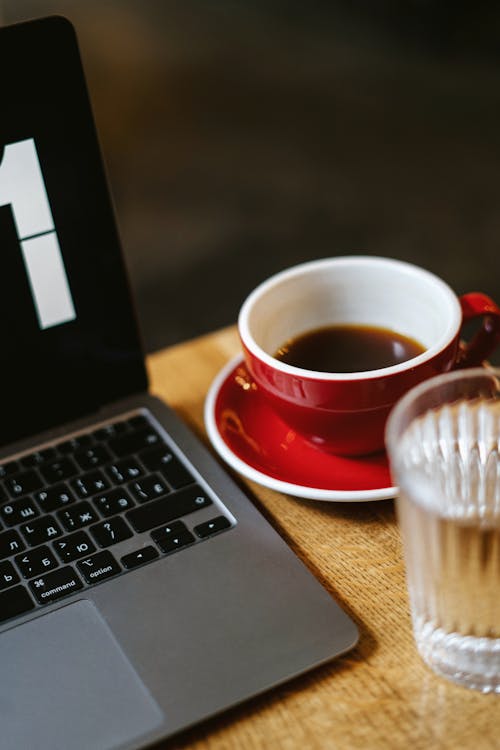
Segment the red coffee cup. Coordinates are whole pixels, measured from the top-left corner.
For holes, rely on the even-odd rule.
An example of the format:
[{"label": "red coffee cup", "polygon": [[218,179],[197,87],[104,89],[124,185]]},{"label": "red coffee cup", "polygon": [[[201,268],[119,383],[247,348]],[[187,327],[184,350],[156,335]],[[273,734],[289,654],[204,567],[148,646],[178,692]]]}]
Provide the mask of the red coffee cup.
[{"label": "red coffee cup", "polygon": [[[284,271],[270,278],[255,289],[244,302],[239,315],[238,326],[247,366],[255,382],[272,407],[293,429],[324,450],[341,455],[362,455],[383,449],[385,423],[392,406],[410,388],[429,377],[454,368],[479,365],[500,342],[500,310],[492,300],[480,293],[471,293],[458,298],[446,283],[433,274],[414,265],[392,259],[364,256],[346,256],[309,262]],[[348,373],[322,372],[293,367],[272,356],[285,341],[321,326],[344,324],[375,326],[393,330],[422,344],[424,352],[402,363],[376,370]],[[460,345],[460,332],[465,322],[482,316],[482,328],[468,345]]]}]

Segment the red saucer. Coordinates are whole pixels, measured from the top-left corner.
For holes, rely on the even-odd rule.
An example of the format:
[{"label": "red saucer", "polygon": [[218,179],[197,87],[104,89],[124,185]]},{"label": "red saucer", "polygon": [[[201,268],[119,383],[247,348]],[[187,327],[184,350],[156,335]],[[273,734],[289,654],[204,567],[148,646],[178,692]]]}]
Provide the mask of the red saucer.
[{"label": "red saucer", "polygon": [[386,453],[358,458],[337,456],[323,452],[296,433],[270,408],[250,376],[243,361],[243,357],[239,356],[227,364],[212,383],[205,404],[205,423],[210,440],[221,457],[236,470],[248,478],[278,491],[301,497],[331,501],[361,501],[385,499],[396,496],[397,488],[392,485]]}]

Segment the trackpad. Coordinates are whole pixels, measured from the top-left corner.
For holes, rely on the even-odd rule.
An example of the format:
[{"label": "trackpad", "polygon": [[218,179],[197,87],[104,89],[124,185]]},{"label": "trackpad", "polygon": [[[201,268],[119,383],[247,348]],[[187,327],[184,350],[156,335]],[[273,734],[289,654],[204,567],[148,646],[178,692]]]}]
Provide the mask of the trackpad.
[{"label": "trackpad", "polygon": [[162,722],[164,715],[127,658],[110,629],[94,605],[88,601],[79,601],[8,631],[0,635],[0,683],[1,747],[7,750],[35,747],[39,750],[111,750],[146,734]]}]

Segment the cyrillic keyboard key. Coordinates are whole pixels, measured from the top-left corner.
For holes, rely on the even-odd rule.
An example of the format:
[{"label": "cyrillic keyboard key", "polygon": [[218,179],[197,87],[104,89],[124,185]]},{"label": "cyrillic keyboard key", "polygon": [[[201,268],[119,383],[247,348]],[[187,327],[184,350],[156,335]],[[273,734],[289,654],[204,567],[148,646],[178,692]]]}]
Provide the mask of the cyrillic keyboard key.
[{"label": "cyrillic keyboard key", "polygon": [[57,567],[58,563],[48,546],[42,546],[19,555],[15,559],[16,564],[24,578],[29,578],[41,575]]},{"label": "cyrillic keyboard key", "polygon": [[151,561],[159,557],[159,554],[155,548],[151,546],[147,546],[128,554],[121,558],[121,562],[126,569],[132,569]]},{"label": "cyrillic keyboard key", "polygon": [[150,502],[139,508],[133,509],[126,514],[127,518],[137,532],[147,531],[161,525],[166,524],[175,519],[207,506],[212,503],[208,495],[197,485],[184,489],[160,499]]},{"label": "cyrillic keyboard key", "polygon": [[22,586],[16,586],[0,593],[0,623],[25,613],[35,608],[35,606],[27,590]]},{"label": "cyrillic keyboard key", "polygon": [[28,496],[27,498],[23,498],[4,505],[0,509],[0,514],[7,527],[8,526],[13,526],[36,517],[40,515],[34,503]]},{"label": "cyrillic keyboard key", "polygon": [[40,604],[47,604],[69,595],[83,588],[83,584],[76,573],[69,565],[52,572],[36,578],[31,581],[29,585],[33,593]]},{"label": "cyrillic keyboard key", "polygon": [[101,471],[98,470],[90,472],[76,479],[72,480],[71,485],[79,497],[83,499],[100,492],[106,491],[110,488],[110,484]]},{"label": "cyrillic keyboard key", "polygon": [[0,534],[0,559],[2,559],[13,555],[27,548],[17,532],[18,531],[10,530]]},{"label": "cyrillic keyboard key", "polygon": [[59,511],[56,515],[66,530],[67,531],[73,531],[100,520],[96,512],[88,502],[84,501]]},{"label": "cyrillic keyboard key", "polygon": [[53,546],[62,562],[66,563],[90,554],[94,552],[96,548],[86,533],[81,530],[54,542]]},{"label": "cyrillic keyboard key", "polygon": [[66,484],[61,483],[51,487],[40,490],[34,493],[35,498],[43,513],[44,512],[50,512],[64,507],[75,501],[75,497]]},{"label": "cyrillic keyboard key", "polygon": [[0,563],[0,590],[11,586],[19,582],[20,579],[12,564],[6,560]]},{"label": "cyrillic keyboard key", "polygon": [[139,503],[143,503],[166,494],[170,491],[164,479],[158,474],[153,474],[140,479],[128,485],[128,488]]},{"label": "cyrillic keyboard key", "polygon": [[62,530],[52,516],[45,516],[23,525],[20,528],[22,534],[30,546],[37,546],[58,537],[62,534]]},{"label": "cyrillic keyboard key", "polygon": [[114,489],[102,495],[97,496],[92,499],[101,514],[106,517],[122,512],[129,509],[135,505],[125,489]]},{"label": "cyrillic keyboard key", "polygon": [[11,497],[16,498],[40,488],[43,484],[42,480],[38,473],[32,469],[21,473],[9,476],[4,480],[7,490]]},{"label": "cyrillic keyboard key", "polygon": [[92,556],[81,560],[76,565],[88,584],[94,584],[113,576],[121,572],[120,566],[116,561],[112,554],[108,551],[104,551]]},{"label": "cyrillic keyboard key", "polygon": [[126,458],[115,462],[107,467],[108,474],[115,484],[119,484],[137,478],[144,474],[144,470],[135,458]]},{"label": "cyrillic keyboard key", "polygon": [[219,516],[194,527],[194,531],[199,538],[205,538],[231,527],[230,521],[224,516]]}]

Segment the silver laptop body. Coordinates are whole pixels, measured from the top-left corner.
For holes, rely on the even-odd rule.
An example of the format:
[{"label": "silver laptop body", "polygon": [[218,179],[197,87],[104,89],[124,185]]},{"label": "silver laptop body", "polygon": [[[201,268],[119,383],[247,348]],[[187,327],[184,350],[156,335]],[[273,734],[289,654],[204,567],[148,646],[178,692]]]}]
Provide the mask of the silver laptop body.
[{"label": "silver laptop body", "polygon": [[5,260],[0,314],[10,320],[3,363],[0,470],[0,745],[3,750],[122,750],[147,746],[325,662],[354,646],[358,636],[355,626],[203,446],[163,403],[149,395],[143,362],[73,29],[65,19],[50,18],[0,30],[0,63],[12,73],[4,95],[7,115],[0,129],[0,242]]}]

